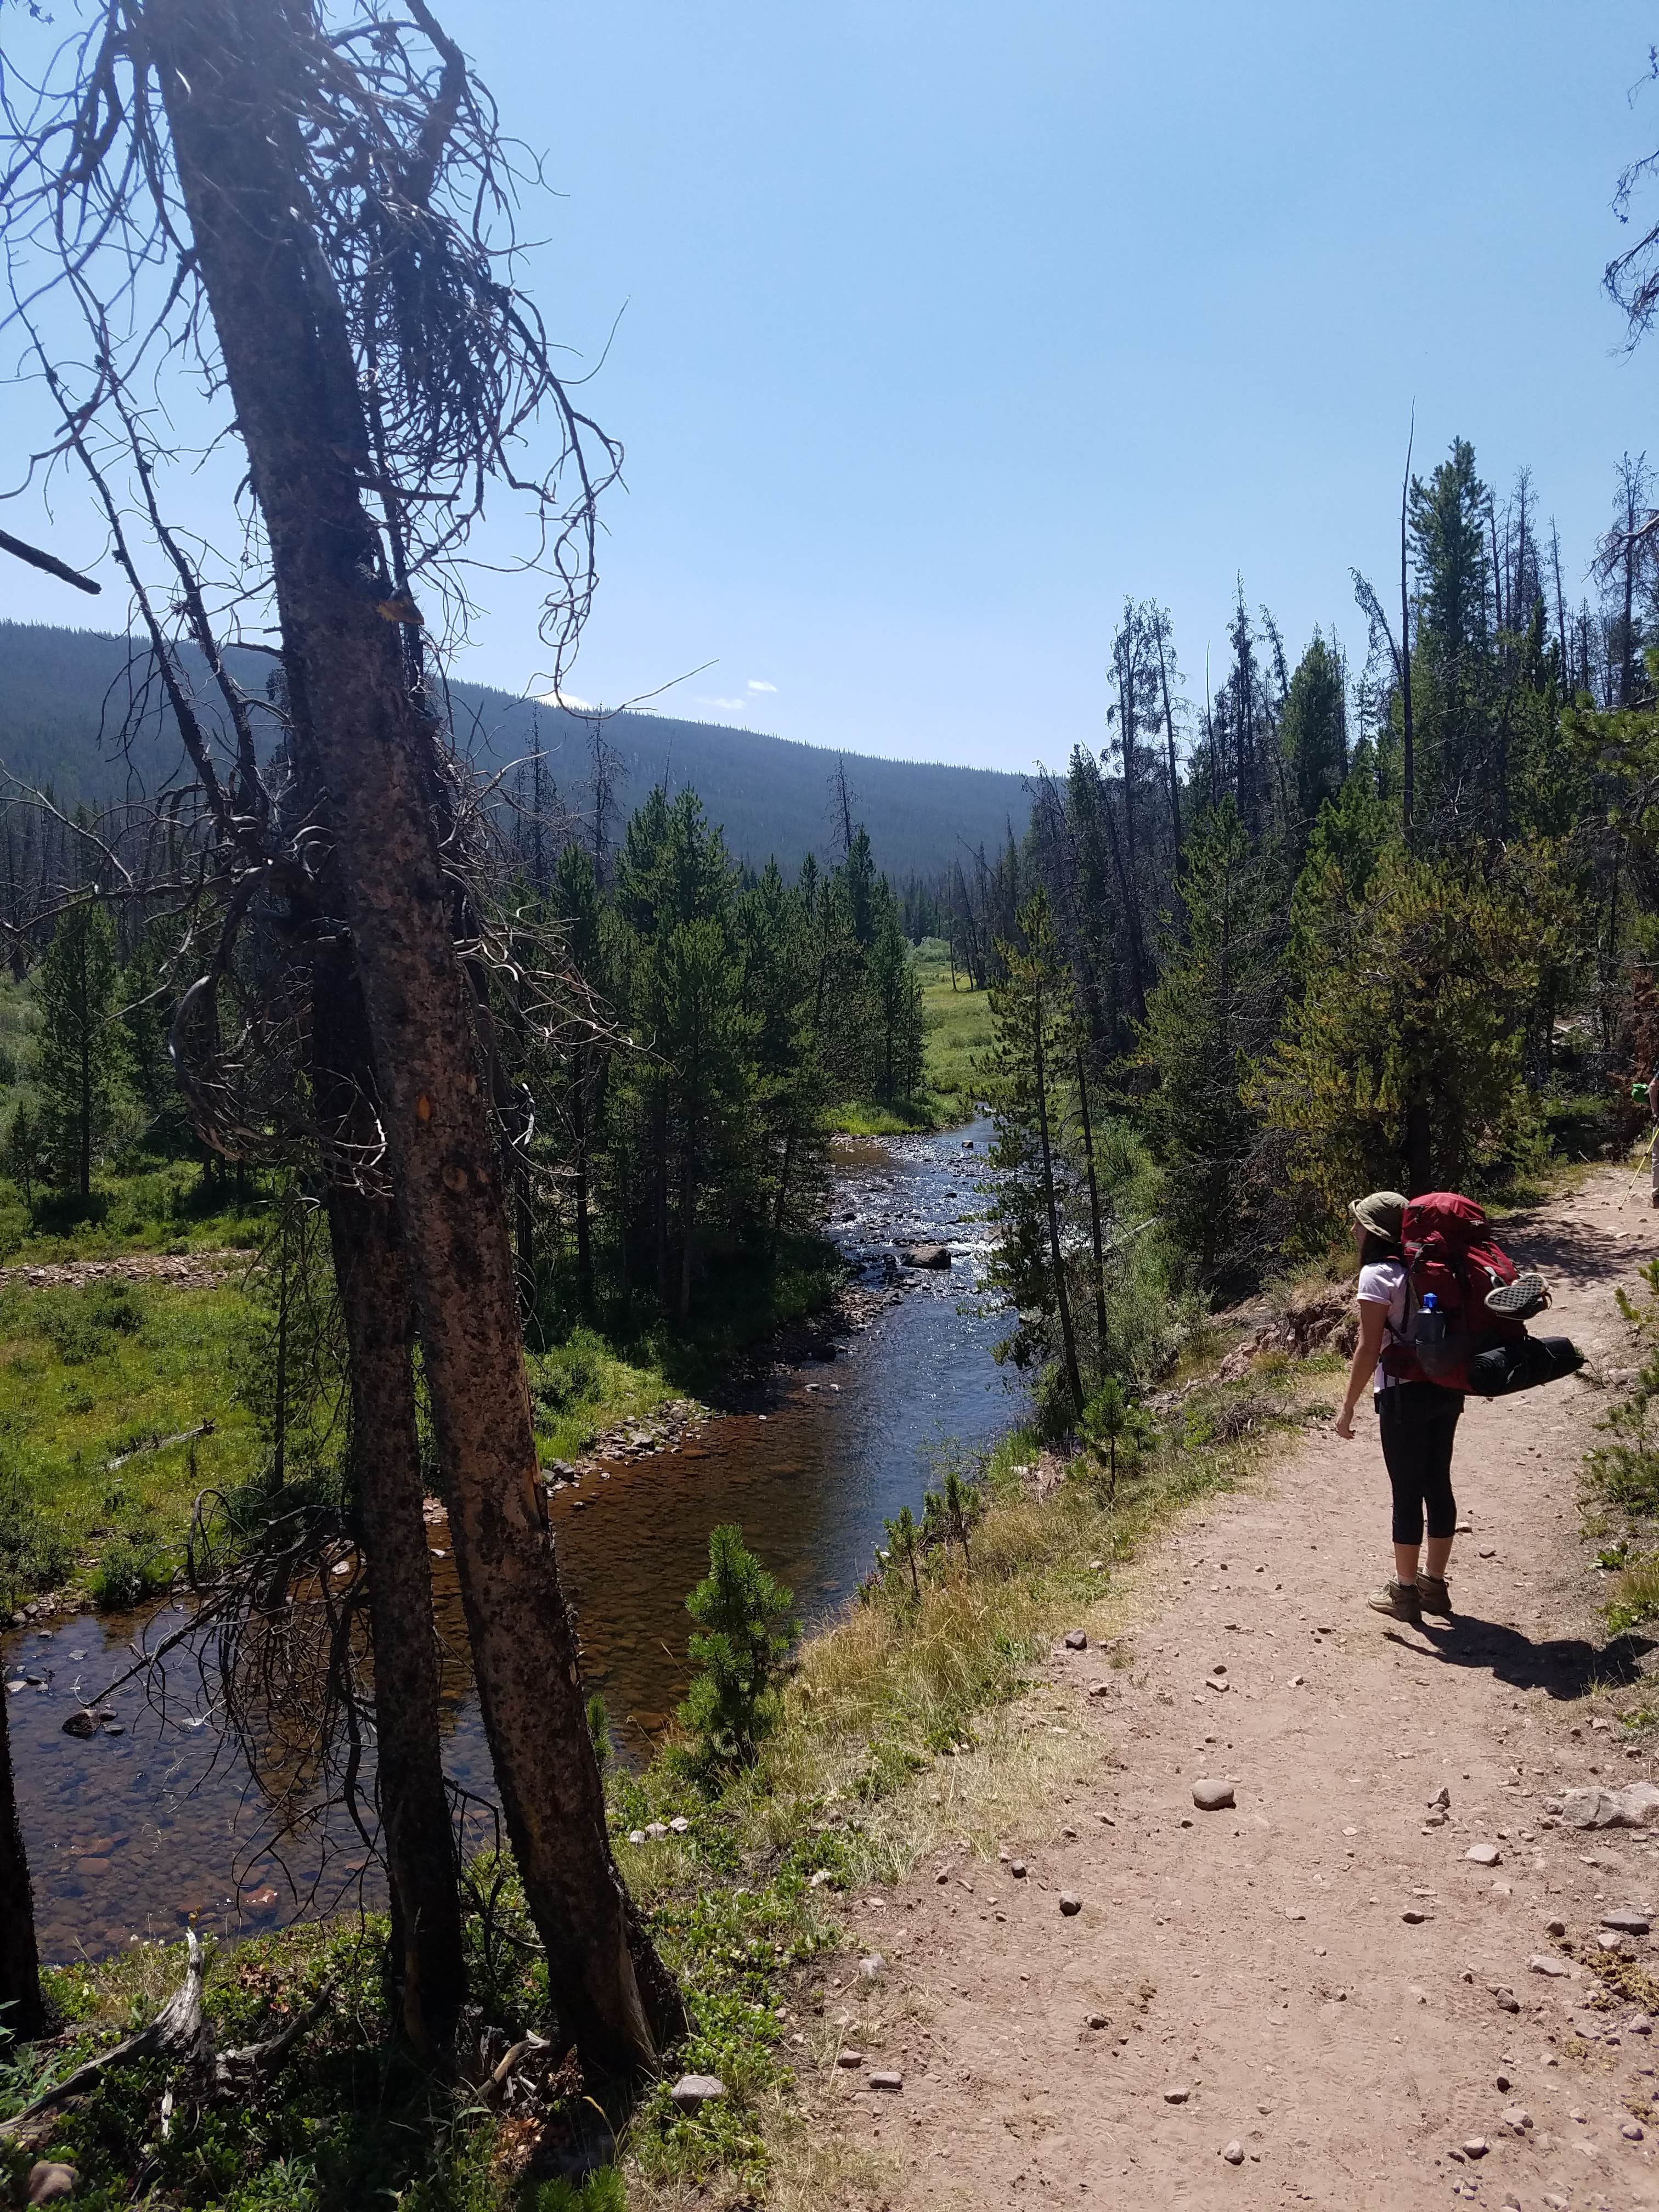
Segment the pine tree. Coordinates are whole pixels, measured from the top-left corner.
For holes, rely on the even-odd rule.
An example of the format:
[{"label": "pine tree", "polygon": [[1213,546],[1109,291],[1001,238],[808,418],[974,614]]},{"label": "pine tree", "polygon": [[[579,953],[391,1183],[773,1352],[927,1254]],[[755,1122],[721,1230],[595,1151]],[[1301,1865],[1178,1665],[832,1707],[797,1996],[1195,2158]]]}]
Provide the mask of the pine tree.
[{"label": "pine tree", "polygon": [[1146,1124],[1167,1174],[1167,1211],[1179,1242],[1195,1259],[1206,1287],[1247,1273],[1259,1233],[1253,1220],[1257,1201],[1247,1173],[1259,1122],[1244,1093],[1254,1062],[1272,1041],[1285,998],[1280,957],[1282,931],[1272,872],[1250,846],[1239,811],[1230,796],[1200,817],[1188,839],[1179,889],[1186,930],[1165,947],[1164,970],[1140,1031],[1140,1056],[1157,1080],[1145,1103]]},{"label": "pine tree", "polygon": [[1299,837],[1304,839],[1326,800],[1337,795],[1346,773],[1343,678],[1340,661],[1316,633],[1292,676],[1287,690],[1280,732],[1282,748],[1292,777]]},{"label": "pine tree", "polygon": [[1018,1312],[1016,1329],[1000,1350],[1022,1368],[1058,1357],[1068,1412],[1075,1419],[1084,1402],[1061,1225],[1063,1160],[1061,1145],[1065,1086],[1073,1060],[1075,1023],[1069,976],[1060,961],[1047,892],[1039,890],[1018,914],[1018,942],[998,941],[1005,979],[990,988],[994,1041],[980,1067],[997,1127],[991,1158],[997,1174],[990,1213],[996,1238],[990,1276]]},{"label": "pine tree", "polygon": [[112,1020],[117,972],[115,935],[109,915],[101,903],[88,898],[72,906],[60,917],[38,972],[35,994],[40,1019],[34,1070],[46,1137],[59,1179],[72,1187],[84,1201],[90,1195],[93,1167],[111,1133],[118,1046]]},{"label": "pine tree", "polygon": [[1363,894],[1351,903],[1339,876],[1328,875],[1325,951],[1266,1061],[1255,1095],[1271,1124],[1292,1138],[1291,1173],[1335,1219],[1346,1200],[1365,1188],[1458,1188],[1522,1150],[1531,1139],[1535,1120],[1523,1079],[1523,1018],[1539,983],[1539,946],[1549,919],[1540,908],[1545,888],[1534,879],[1524,897],[1455,863],[1413,860],[1396,844],[1382,854]]},{"label": "pine tree", "polygon": [[707,1764],[742,1767],[753,1765],[762,1741],[775,1725],[778,1686],[785,1665],[801,1631],[792,1594],[746,1547],[739,1526],[722,1523],[709,1533],[709,1573],[687,1596],[686,1608],[699,1626],[689,1642],[690,1658],[701,1669],[678,1712],[683,1723],[699,1738]]}]

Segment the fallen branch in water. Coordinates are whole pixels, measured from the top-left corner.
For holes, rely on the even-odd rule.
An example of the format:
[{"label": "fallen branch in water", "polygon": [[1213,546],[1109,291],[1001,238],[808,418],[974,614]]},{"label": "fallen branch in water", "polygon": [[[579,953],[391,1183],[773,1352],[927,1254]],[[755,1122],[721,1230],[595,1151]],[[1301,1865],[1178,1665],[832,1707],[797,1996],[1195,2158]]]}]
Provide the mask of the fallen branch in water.
[{"label": "fallen branch in water", "polygon": [[185,1978],[151,2022],[100,2056],[82,2064],[0,2125],[0,2140],[17,2133],[31,2122],[93,2087],[105,2072],[152,2057],[170,2058],[202,2071],[213,2098],[246,2093],[263,2073],[278,2063],[327,2007],[331,1994],[325,1991],[277,2033],[264,2041],[216,2055],[202,2010],[206,1956],[194,1929],[186,1929],[187,1960]]}]

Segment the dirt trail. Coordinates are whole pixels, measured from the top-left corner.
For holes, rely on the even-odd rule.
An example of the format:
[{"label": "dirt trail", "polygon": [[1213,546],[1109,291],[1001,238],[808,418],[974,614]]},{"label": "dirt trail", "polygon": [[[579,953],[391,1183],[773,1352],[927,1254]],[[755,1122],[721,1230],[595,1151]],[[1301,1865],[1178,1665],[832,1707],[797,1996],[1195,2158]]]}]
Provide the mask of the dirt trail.
[{"label": "dirt trail", "polygon": [[[1057,1650],[1033,1708],[1073,1729],[1078,1783],[1007,1842],[1028,1872],[992,1858],[935,1857],[891,1896],[849,1906],[860,1950],[882,1952],[888,1969],[860,2000],[854,1979],[830,1991],[827,2017],[871,2044],[863,2069],[824,2069],[811,2101],[895,2174],[875,2195],[896,2204],[1404,2208],[1468,2198],[1492,2206],[1659,2207],[1658,2035],[1631,2032],[1633,2005],[1587,2010],[1600,1983],[1581,1966],[1554,1979],[1528,1968],[1534,1954],[1566,1960],[1547,1923],[1591,1947],[1604,1910],[1659,1906],[1659,1831],[1582,1832],[1553,1820],[1542,1801],[1595,1778],[1617,1784],[1659,1772],[1651,1733],[1636,1758],[1608,1712],[1632,1705],[1645,1639],[1609,1652],[1595,1606],[1603,1591],[1576,1510],[1578,1462],[1607,1393],[1580,1380],[1466,1413],[1455,1472],[1462,1515],[1473,1523],[1451,1565],[1456,1625],[1399,1630],[1363,1606],[1389,1570],[1386,1479],[1370,1418],[1351,1445],[1316,1431],[1269,1480],[1186,1521],[1084,1626],[1129,1636],[1132,1668]],[[1504,1241],[1549,1271],[1558,1296],[1551,1322],[1614,1369],[1630,1360],[1612,1289],[1659,1250],[1659,1220],[1625,1174],[1595,1173],[1577,1193],[1506,1225]],[[1236,1778],[1237,1810],[1196,1813],[1194,1778]],[[1431,1829],[1425,1808],[1444,1784],[1452,1818]],[[872,2068],[902,2069],[897,2094],[871,2088]],[[1632,1948],[1659,1972],[1659,1936]],[[1475,1844],[1496,1846],[1495,1866],[1468,1859]]]}]

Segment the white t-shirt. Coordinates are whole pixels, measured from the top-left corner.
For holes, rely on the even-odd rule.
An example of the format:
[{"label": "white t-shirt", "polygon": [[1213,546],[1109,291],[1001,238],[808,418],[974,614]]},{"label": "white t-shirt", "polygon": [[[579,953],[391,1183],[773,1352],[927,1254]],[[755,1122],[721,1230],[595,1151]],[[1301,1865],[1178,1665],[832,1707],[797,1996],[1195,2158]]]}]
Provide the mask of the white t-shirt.
[{"label": "white t-shirt", "polygon": [[[1385,1350],[1390,1343],[1409,1341],[1412,1307],[1407,1272],[1404,1261],[1391,1258],[1364,1265],[1359,1273],[1358,1294],[1360,1303],[1379,1304],[1387,1310],[1383,1344]],[[1379,1364],[1374,1377],[1374,1389],[1379,1393],[1384,1389],[1395,1386],[1400,1379]]]}]

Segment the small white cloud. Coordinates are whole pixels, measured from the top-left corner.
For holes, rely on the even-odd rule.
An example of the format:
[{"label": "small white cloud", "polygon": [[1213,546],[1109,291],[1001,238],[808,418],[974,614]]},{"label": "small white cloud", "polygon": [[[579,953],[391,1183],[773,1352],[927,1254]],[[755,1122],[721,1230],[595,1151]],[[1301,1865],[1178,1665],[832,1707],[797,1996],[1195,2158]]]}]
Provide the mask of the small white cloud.
[{"label": "small white cloud", "polygon": [[752,693],[775,693],[778,688],[775,684],[760,679],[749,679],[747,686],[748,690]]},{"label": "small white cloud", "polygon": [[708,707],[726,711],[733,711],[744,708],[749,702],[745,697],[704,697],[698,698],[696,703]]},{"label": "small white cloud", "polygon": [[574,695],[550,690],[545,694],[538,695],[538,703],[562,708],[571,712],[582,713],[597,711],[592,703]]}]

